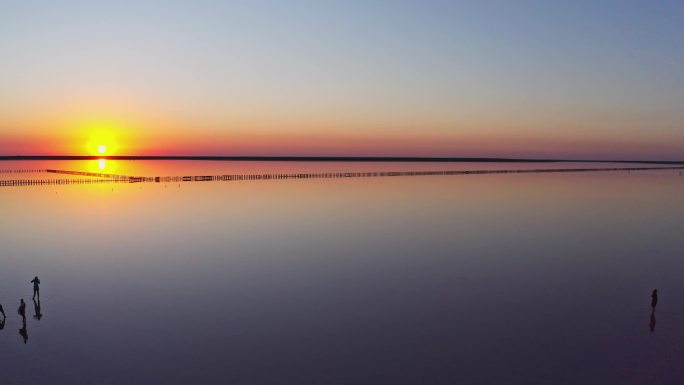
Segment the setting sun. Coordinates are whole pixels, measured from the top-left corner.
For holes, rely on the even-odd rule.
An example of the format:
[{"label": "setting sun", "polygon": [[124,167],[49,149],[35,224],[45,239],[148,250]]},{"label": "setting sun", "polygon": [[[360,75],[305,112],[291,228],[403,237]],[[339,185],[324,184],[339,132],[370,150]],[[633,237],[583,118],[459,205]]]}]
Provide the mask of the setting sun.
[{"label": "setting sun", "polygon": [[120,130],[116,125],[99,123],[100,124],[91,124],[85,127],[84,131],[88,132],[88,140],[85,147],[90,155],[100,156],[107,155],[116,155],[119,146],[117,137]]}]

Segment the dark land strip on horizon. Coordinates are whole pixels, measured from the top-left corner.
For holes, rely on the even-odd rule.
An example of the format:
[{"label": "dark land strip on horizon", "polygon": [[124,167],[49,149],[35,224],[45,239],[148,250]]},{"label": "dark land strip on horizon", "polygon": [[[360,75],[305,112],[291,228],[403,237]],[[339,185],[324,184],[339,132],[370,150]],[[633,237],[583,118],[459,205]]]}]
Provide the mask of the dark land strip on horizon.
[{"label": "dark land strip on horizon", "polygon": [[461,162],[474,163],[478,162],[485,163],[566,163],[629,163],[675,165],[684,164],[684,161],[640,160],[602,160],[580,159],[548,159],[514,158],[474,157],[436,157],[370,156],[184,156],[112,156],[82,156],[60,155],[16,155],[12,156],[0,156],[0,161],[41,160],[96,160],[100,159],[117,160],[187,160],[210,161],[281,161],[304,162]]},{"label": "dark land strip on horizon", "polygon": [[[87,178],[62,179],[18,179],[0,180],[0,187],[21,186],[116,183],[167,183],[190,182],[225,181],[283,180],[290,179],[323,179],[346,178],[390,177],[403,176],[435,176],[458,175],[507,174],[532,173],[563,173],[628,171],[679,170],[681,176],[684,166],[670,166],[668,167],[622,167],[600,168],[532,169],[461,170],[430,171],[376,172],[297,173],[236,174],[185,176],[133,176],[65,170],[49,169],[29,170],[33,172],[79,176]],[[19,173],[23,170],[15,170]]]}]

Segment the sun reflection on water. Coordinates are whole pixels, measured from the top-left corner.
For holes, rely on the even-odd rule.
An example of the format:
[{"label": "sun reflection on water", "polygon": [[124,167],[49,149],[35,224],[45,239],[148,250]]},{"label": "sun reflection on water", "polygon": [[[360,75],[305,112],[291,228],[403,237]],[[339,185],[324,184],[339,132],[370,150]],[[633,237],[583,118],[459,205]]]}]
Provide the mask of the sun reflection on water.
[{"label": "sun reflection on water", "polygon": [[77,167],[76,170],[81,171],[95,173],[101,173],[114,174],[122,172],[121,167],[121,163],[118,161],[107,159],[103,157],[91,160],[86,163],[81,167]]}]

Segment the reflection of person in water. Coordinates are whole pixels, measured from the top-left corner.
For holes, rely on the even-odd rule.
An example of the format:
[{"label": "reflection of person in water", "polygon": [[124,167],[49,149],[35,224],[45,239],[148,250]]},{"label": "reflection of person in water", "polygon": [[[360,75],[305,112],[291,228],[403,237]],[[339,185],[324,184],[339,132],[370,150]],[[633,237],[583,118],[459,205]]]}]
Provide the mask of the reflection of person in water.
[{"label": "reflection of person in water", "polygon": [[0,314],[2,315],[2,319],[0,321],[0,330],[3,330],[5,326],[6,318],[6,316],[3,308],[1,304],[0,306]]},{"label": "reflection of person in water", "polygon": [[32,283],[33,283],[33,298],[37,297],[36,296],[37,294],[38,298],[40,298],[40,294],[39,290],[40,281],[38,277],[36,275],[33,280],[29,281]]},{"label": "reflection of person in water", "polygon": [[655,314],[656,306],[658,302],[658,296],[657,289],[654,289],[651,296],[651,303],[652,311],[650,316],[649,327],[651,332],[655,332],[654,331],[656,324],[656,319]]},{"label": "reflection of person in water", "polygon": [[652,331],[653,333],[656,325],[656,322],[655,311],[652,311],[651,315],[650,316],[650,320],[649,325],[651,333]]},{"label": "reflection of person in water", "polygon": [[42,318],[41,307],[39,298],[37,302],[34,298],[33,300],[34,306],[34,311],[35,313],[33,317],[34,319],[39,320]]},{"label": "reflection of person in water", "polygon": [[20,335],[23,339],[23,341],[26,345],[28,338],[26,323],[26,319],[25,316],[22,316],[22,328],[18,330]]}]

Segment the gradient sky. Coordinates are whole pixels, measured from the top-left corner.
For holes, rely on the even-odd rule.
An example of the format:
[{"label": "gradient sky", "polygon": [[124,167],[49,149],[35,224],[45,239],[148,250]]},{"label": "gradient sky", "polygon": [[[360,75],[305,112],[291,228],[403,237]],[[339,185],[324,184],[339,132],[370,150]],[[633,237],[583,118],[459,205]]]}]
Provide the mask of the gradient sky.
[{"label": "gradient sky", "polygon": [[182,154],[235,155],[394,155],[684,159],[684,3],[680,1],[257,1],[4,1],[0,2],[0,154],[87,154],[98,141],[108,142],[109,152],[121,155]]}]

